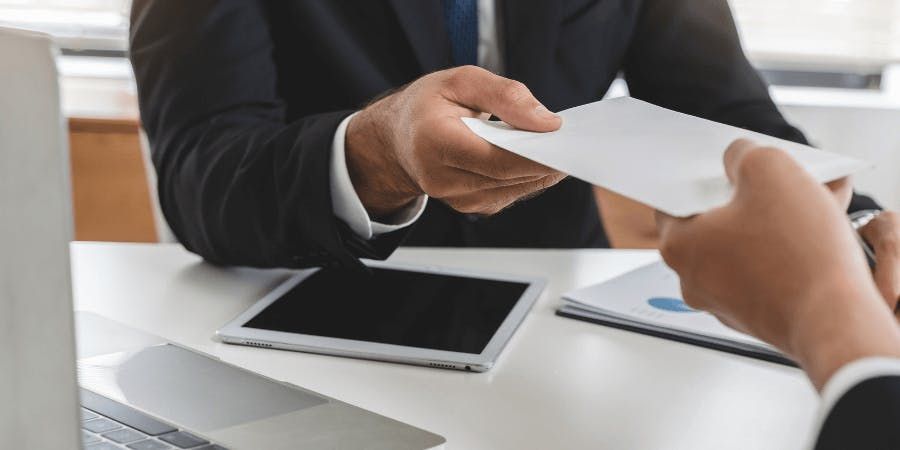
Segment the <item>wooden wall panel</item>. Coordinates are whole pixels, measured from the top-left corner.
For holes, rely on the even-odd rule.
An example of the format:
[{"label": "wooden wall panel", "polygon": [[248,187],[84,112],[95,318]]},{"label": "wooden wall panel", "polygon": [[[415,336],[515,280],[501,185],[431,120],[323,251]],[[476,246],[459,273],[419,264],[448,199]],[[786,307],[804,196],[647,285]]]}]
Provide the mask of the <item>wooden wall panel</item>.
[{"label": "wooden wall panel", "polygon": [[77,240],[117,241],[126,242],[156,242],[157,238],[139,139],[137,122],[125,120],[87,119],[74,118],[69,120],[73,194],[73,203],[75,218],[75,235]]}]

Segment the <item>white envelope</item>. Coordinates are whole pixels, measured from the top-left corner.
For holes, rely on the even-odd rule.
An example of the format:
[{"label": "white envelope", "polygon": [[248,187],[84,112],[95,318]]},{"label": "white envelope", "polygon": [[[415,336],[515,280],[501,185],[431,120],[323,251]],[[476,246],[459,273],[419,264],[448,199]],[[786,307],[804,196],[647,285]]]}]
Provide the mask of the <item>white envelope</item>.
[{"label": "white envelope", "polygon": [[674,216],[683,217],[704,212],[727,203],[731,197],[732,189],[724,172],[723,154],[729,144],[739,138],[749,138],[760,144],[774,146],[784,149],[821,182],[831,181],[857,172],[870,165],[860,160],[665,109],[630,97],[621,97],[580,106],[560,112],[563,122],[561,129],[547,134],[517,130],[504,123],[468,118],[462,119],[473,132],[495,145],[585,181],[608,189]]}]

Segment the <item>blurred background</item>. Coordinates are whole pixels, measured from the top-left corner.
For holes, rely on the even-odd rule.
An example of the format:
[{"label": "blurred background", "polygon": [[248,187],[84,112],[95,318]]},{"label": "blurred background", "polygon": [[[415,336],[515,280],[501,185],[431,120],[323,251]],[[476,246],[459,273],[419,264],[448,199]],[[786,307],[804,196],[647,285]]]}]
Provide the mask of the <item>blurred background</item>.
[{"label": "blurred background", "polygon": [[[856,178],[857,189],[874,195],[886,207],[900,210],[900,91],[900,0],[730,0],[747,54],[771,86],[772,95],[788,119],[803,130],[817,147],[861,157],[873,163],[876,167]],[[76,230],[78,240],[152,242],[171,239],[154,203],[153,174],[147,162],[146,146],[141,137],[133,77],[126,56],[130,0],[0,0],[0,25],[43,31],[55,36],[63,52],[59,60],[65,112],[69,120]],[[628,87],[618,81],[608,95],[624,95]]]}]

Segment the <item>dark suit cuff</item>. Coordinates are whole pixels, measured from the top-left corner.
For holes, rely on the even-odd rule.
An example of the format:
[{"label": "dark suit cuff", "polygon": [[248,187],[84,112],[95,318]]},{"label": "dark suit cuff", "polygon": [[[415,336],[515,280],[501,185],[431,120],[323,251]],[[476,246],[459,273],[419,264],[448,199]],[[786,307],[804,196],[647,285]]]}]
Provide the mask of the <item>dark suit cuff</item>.
[{"label": "dark suit cuff", "polygon": [[345,223],[334,215],[330,186],[332,141],[339,124],[354,111],[347,110],[319,115],[315,124],[305,130],[304,137],[294,144],[296,154],[307,156],[300,166],[305,173],[298,177],[301,183],[316,183],[297,190],[308,195],[304,198],[296,198],[297,221],[300,227],[299,234],[303,239],[291,259],[291,266],[298,267],[320,266],[325,267],[363,268],[359,258],[383,260],[390,256],[407,235],[409,228],[387,233],[369,240],[360,237]]},{"label": "dark suit cuff", "polygon": [[860,194],[854,192],[849,206],[847,212],[852,213],[857,211],[870,209],[881,210],[883,209],[875,200],[868,196]]}]

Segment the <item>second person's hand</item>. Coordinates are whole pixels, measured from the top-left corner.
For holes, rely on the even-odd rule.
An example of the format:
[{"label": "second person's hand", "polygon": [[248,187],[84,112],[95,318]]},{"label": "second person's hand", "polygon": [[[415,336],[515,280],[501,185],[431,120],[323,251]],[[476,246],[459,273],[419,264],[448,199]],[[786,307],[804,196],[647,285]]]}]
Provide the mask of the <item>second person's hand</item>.
[{"label": "second person's hand", "polygon": [[847,187],[840,183],[826,187],[818,183],[789,156],[778,149],[757,147],[750,141],[737,141],[725,154],[726,171],[736,189],[732,201],[723,207],[684,220],[658,214],[662,254],[667,264],[679,274],[685,301],[693,307],[711,312],[726,324],[771,343],[793,358],[807,371],[815,385],[820,388],[836,370],[851,361],[868,356],[899,356],[900,333],[891,313],[881,298],[844,212]]},{"label": "second person's hand", "polygon": [[873,275],[874,280],[886,303],[900,321],[900,311],[898,311],[898,300],[900,300],[900,215],[892,211],[884,211],[860,229],[860,233],[873,248],[875,254],[876,264]]}]

